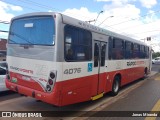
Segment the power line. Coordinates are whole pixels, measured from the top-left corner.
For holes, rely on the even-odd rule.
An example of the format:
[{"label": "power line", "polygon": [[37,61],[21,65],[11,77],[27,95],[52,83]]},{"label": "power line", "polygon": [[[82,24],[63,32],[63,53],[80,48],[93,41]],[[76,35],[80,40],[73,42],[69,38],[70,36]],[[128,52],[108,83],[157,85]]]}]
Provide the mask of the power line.
[{"label": "power line", "polygon": [[[45,5],[29,0],[25,1],[21,0],[18,0],[18,1],[31,5],[34,3],[34,5],[38,7],[42,7],[46,9],[49,9],[53,7]],[[109,27],[114,26],[119,24],[123,24],[123,23],[127,22],[138,19],[142,17],[144,17],[150,14],[151,14],[155,13],[160,12],[160,10],[153,12],[139,17],[137,18],[132,19],[125,21],[115,24],[108,26]],[[24,6],[25,7],[30,9],[35,10],[35,9],[33,9],[27,6],[28,7]],[[55,8],[53,8],[53,9],[61,10],[60,11],[62,10]],[[87,16],[82,16],[85,17]],[[13,4],[12,2],[11,4]],[[38,11],[39,11],[40,10],[38,10]],[[68,11],[68,13],[69,13],[69,12]],[[106,26],[105,25],[105,27],[106,27]],[[36,10],[36,11],[37,11],[37,10]]]},{"label": "power line", "polygon": [[8,33],[10,31],[0,30],[0,32],[4,32]]},{"label": "power line", "polygon": [[[34,6],[41,7],[41,8],[45,8],[45,9],[52,9],[52,7],[49,6],[46,6],[47,5],[39,4],[40,3],[34,2],[35,1],[27,0],[27,1],[17,0],[23,3],[25,3],[25,4],[33,5],[34,4]],[[120,22],[120,23],[114,24],[106,27],[109,27],[116,30],[116,31],[122,31],[111,27],[111,26],[118,25],[118,24],[122,24],[126,22],[129,22],[129,21],[135,20],[146,16],[149,15],[149,14],[146,14],[146,15],[141,16],[137,18],[131,19],[126,21]],[[27,7],[23,5],[23,7],[28,8],[28,9],[36,10],[37,11],[37,9],[33,9],[33,8],[27,6]],[[150,14],[157,13],[157,12],[160,12],[160,10],[151,13]],[[11,4],[15,5],[16,4],[10,3]],[[122,32],[126,34],[128,33]],[[57,9],[57,8],[54,8],[54,9]],[[39,10],[38,10],[39,11]],[[68,12],[69,13],[69,12]],[[85,16],[86,17],[86,16]],[[3,23],[3,22],[2,22]]]},{"label": "power line", "polygon": [[[134,26],[136,25],[128,27],[127,27],[120,30],[118,29],[114,29],[118,31],[123,31],[130,28],[137,27],[144,25],[145,25],[156,22],[158,21],[152,21],[150,22],[149,22],[145,24],[141,24]],[[126,34],[126,32],[121,32],[121,34],[124,33]],[[105,25],[108,27],[112,28],[112,27]],[[132,33],[132,35],[135,35],[135,33]],[[145,33],[146,32],[141,32],[141,33]],[[139,34],[140,34],[140,33],[136,33]],[[131,34],[130,32],[129,34]],[[160,11],[159,10],[159,12],[160,12]],[[103,28],[104,28],[104,27],[103,26]],[[152,32],[152,31],[151,30],[151,32]]]},{"label": "power line", "polygon": [[6,24],[10,24],[10,22],[6,21],[4,21],[0,20],[0,23]]},{"label": "power line", "polygon": [[106,19],[102,21],[98,26],[99,26],[105,22],[108,18],[111,18],[115,16],[110,16],[106,18],[104,18]]},{"label": "power line", "polygon": [[40,10],[29,7],[24,5],[20,5],[13,3],[7,1],[7,3],[5,0],[6,3],[18,6],[26,8],[30,10],[36,11],[40,11]]},{"label": "power line", "polygon": [[134,34],[141,34],[145,33],[154,32],[160,31],[160,30],[150,30],[152,31],[147,31],[136,33],[131,33]]},{"label": "power line", "polygon": [[160,12],[160,10],[157,10],[157,11],[143,15],[139,17],[127,20],[128,21],[123,21],[109,26],[113,26],[125,23],[131,21],[141,18],[142,18],[151,14],[157,13]]},{"label": "power line", "polygon": [[[25,4],[33,5],[37,7],[47,9],[47,10],[51,9],[52,10],[53,9],[58,12],[59,11],[64,11],[56,8],[53,8],[53,7],[41,4],[30,0],[25,1],[23,0],[16,0],[19,1]],[[70,12],[65,12],[68,13],[75,16],[76,15]],[[90,18],[87,16],[85,16],[79,15],[86,18],[86,17]],[[39,9],[39,11],[40,11],[40,10]]]},{"label": "power line", "polygon": [[[34,3],[34,5],[38,7],[42,7],[46,9],[54,9],[59,11],[63,11],[62,10],[55,8],[53,8],[53,7],[41,4],[34,1],[28,0],[27,1],[21,0],[17,0],[19,1],[27,4],[31,4],[30,5]],[[144,17],[151,14],[160,12],[160,10],[157,10],[157,11],[143,15],[137,18],[132,19],[125,21],[115,24],[108,26],[109,27],[120,24],[134,20]],[[66,12],[69,13],[71,12]],[[82,16],[85,17],[87,16]],[[74,13],[74,15],[75,15],[75,14]],[[104,21],[103,20],[103,22],[104,22]],[[119,29],[119,31],[120,31],[120,30]]]},{"label": "power line", "polygon": [[143,25],[147,25],[151,23],[158,22],[156,21],[150,21],[150,22],[142,24],[139,24],[135,26],[136,25],[128,27],[121,29],[123,30],[130,29],[128,28],[138,27]]},{"label": "power line", "polygon": [[28,4],[33,5],[34,2],[35,6],[42,8],[48,9],[52,8],[51,7],[44,5],[38,3],[33,1],[27,0],[28,1],[18,0],[16,1],[20,1],[20,2]]}]

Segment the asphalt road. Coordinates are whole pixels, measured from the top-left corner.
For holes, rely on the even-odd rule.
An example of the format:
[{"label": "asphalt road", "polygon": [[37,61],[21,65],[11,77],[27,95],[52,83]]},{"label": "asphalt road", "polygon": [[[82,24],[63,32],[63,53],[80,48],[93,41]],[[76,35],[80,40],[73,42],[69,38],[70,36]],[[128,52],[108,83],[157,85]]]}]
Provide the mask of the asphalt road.
[{"label": "asphalt road", "polygon": [[12,98],[22,97],[20,95],[15,92],[9,90],[7,91],[0,92],[0,102],[7,100],[14,99]]},{"label": "asphalt road", "polygon": [[[84,119],[91,120],[89,119],[96,120],[137,120],[160,120],[160,117],[156,117],[152,116],[152,117],[145,116],[146,114],[144,113],[156,113],[160,115],[160,65],[153,65],[152,70],[152,71],[156,72],[154,71],[158,72],[157,74],[151,77],[146,79],[141,85],[127,94],[117,101],[101,109],[97,109],[97,112],[94,114],[90,115],[90,117]],[[135,116],[131,116],[134,114],[136,114]],[[138,115],[143,115],[139,117]],[[121,117],[116,117],[116,116],[120,116]],[[138,81],[138,82],[142,82],[140,81],[142,80]],[[110,116],[112,117],[107,117]],[[139,83],[135,83],[137,84]],[[128,117],[129,116],[131,117]]]},{"label": "asphalt road", "polygon": [[152,64],[152,71],[159,72],[160,74],[160,64]]}]

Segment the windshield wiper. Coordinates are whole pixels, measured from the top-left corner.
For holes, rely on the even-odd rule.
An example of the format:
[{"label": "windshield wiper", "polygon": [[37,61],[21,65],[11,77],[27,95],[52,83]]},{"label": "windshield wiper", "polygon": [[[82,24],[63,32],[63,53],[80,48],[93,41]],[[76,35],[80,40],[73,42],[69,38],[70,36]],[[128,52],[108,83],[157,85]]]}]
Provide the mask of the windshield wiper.
[{"label": "windshield wiper", "polygon": [[[14,35],[19,38],[25,41],[30,44],[34,44],[30,42],[22,36],[16,33],[10,31],[9,34],[14,36]],[[8,40],[10,40],[15,43],[16,43],[16,42],[10,39]]]}]

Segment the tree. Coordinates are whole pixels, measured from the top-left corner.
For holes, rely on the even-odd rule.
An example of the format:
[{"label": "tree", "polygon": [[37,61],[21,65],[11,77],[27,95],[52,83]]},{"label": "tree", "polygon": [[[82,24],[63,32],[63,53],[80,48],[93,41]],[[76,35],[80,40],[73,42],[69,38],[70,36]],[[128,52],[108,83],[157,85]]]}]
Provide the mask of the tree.
[{"label": "tree", "polygon": [[160,57],[160,52],[154,52],[156,53],[152,53],[152,58]]}]

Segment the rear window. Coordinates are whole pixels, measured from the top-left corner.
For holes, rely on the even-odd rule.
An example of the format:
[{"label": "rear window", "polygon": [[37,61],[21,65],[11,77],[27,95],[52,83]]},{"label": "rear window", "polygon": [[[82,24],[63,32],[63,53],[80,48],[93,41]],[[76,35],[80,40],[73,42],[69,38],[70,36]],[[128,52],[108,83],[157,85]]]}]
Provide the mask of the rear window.
[{"label": "rear window", "polygon": [[12,21],[9,35],[9,43],[18,44],[28,44],[45,45],[54,45],[55,33],[55,25],[54,20],[52,16],[41,16],[39,17],[29,17],[18,19],[13,20],[13,23]]}]

